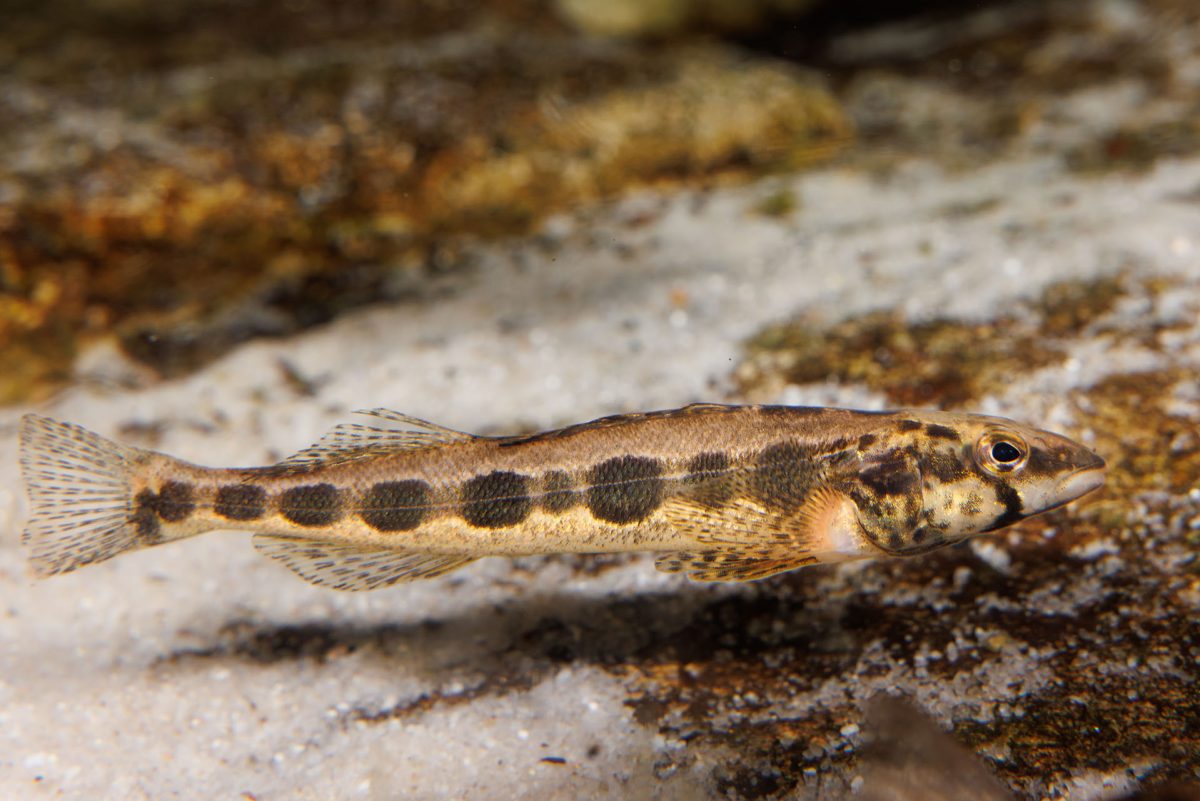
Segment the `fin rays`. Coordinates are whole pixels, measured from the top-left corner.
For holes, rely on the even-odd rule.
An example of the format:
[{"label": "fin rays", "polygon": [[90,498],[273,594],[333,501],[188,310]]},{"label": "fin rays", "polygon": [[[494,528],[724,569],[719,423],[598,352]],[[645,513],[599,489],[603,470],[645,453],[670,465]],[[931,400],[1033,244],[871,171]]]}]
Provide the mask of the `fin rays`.
[{"label": "fin rays", "polygon": [[474,561],[473,557],[410,553],[396,550],[366,549],[347,544],[301,538],[260,534],[253,537],[254,546],[263,554],[279,561],[309,583],[338,590],[363,591],[385,587],[401,582],[438,577]]},{"label": "fin rays", "polygon": [[821,486],[815,490],[797,510],[773,511],[752,499],[740,488],[725,502],[719,505],[709,503],[705,487],[691,497],[684,496],[666,506],[665,513],[674,527],[692,536],[701,546],[701,550],[664,554],[655,561],[658,570],[671,573],[685,573],[692,579],[702,581],[748,581],[764,578],[821,561],[818,554],[830,550],[828,533],[852,501],[840,493]]},{"label": "fin rays", "polygon": [[401,451],[417,450],[474,439],[473,435],[451,429],[417,418],[394,411],[380,408],[359,411],[355,413],[376,418],[392,425],[369,425],[358,423],[339,424],[313,444],[301,450],[270,468],[276,475],[304,472],[328,465],[354,461]]},{"label": "fin rays", "polygon": [[32,506],[32,514],[21,538],[29,552],[28,561],[35,574],[43,576],[71,571],[88,564],[105,560],[138,546],[130,482],[131,475],[145,456],[138,449],[114,443],[80,426],[30,414],[22,418],[20,432],[22,470]]},{"label": "fin rays", "polygon": [[785,555],[775,552],[751,553],[733,550],[723,551],[713,551],[671,553],[659,557],[655,563],[657,570],[668,573],[686,573],[692,580],[716,582],[735,582],[758,580],[818,562],[817,556],[800,553]]}]

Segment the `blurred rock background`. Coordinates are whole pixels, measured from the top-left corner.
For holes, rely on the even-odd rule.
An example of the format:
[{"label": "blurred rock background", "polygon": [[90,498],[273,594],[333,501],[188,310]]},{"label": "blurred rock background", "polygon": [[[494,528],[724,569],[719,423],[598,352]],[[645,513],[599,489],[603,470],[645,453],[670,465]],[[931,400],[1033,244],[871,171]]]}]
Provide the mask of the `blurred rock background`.
[{"label": "blurred rock background", "polygon": [[[0,260],[6,293],[0,324],[8,364],[0,399],[36,398],[62,382],[81,343],[115,330],[127,353],[164,375],[178,375],[253,336],[285,334],[330,319],[344,309],[422,292],[429,274],[450,270],[466,261],[465,242],[522,233],[553,212],[618,194],[633,186],[776,169],[822,157],[851,135],[851,120],[825,84],[792,63],[753,55],[718,41],[633,42],[585,38],[575,29],[683,35],[690,25],[730,23],[717,3],[701,8],[576,4],[571,11],[543,2],[167,2],[63,2],[10,4],[0,43],[4,159],[0,160]],[[750,16],[737,29],[753,30]]]}]

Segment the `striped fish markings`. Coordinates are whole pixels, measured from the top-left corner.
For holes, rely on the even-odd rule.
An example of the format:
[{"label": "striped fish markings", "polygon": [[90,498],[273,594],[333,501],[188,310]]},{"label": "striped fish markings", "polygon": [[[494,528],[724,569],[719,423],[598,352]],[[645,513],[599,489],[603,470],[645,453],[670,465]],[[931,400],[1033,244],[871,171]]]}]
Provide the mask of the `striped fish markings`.
[{"label": "striped fish markings", "polygon": [[530,436],[481,438],[386,410],[371,410],[372,425],[341,424],[314,445],[271,467],[227,469],[199,467],[160,453],[117,444],[76,425],[27,414],[21,425],[22,468],[34,511],[23,536],[35,574],[63,573],[119,554],[225,528],[252,532],[255,546],[315,585],[358,591],[443,574],[481,557],[554,553],[655,552],[658,569],[708,581],[749,581],[815,563],[923,553],[1052,509],[1103,485],[1105,462],[1087,448],[1058,435],[996,417],[924,411],[862,412],[842,409],[698,404],[675,410],[616,416]]}]

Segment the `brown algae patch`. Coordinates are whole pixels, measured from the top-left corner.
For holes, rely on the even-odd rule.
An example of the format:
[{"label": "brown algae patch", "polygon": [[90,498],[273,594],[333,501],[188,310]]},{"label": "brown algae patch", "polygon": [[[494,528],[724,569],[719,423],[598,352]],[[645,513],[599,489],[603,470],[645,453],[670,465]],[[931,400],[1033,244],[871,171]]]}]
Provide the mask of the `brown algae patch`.
[{"label": "brown algae patch", "polygon": [[1047,287],[1039,298],[1024,305],[1016,314],[1004,315],[982,323],[943,318],[914,322],[895,312],[873,312],[826,326],[809,316],[767,328],[747,343],[747,358],[734,373],[740,392],[752,399],[771,397],[788,384],[807,384],[830,380],[862,384],[885,395],[895,406],[960,406],[992,392],[1000,392],[1012,375],[1058,364],[1067,358],[1065,342],[1111,311],[1127,290],[1125,279],[1115,276],[1091,280],[1062,282]]}]

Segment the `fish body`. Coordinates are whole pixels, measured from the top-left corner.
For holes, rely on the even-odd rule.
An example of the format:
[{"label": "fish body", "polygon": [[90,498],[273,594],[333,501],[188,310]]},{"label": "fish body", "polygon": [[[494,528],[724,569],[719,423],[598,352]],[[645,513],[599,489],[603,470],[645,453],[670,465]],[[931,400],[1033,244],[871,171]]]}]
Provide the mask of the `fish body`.
[{"label": "fish body", "polygon": [[923,553],[1063,505],[1103,484],[1105,462],[1089,449],[1061,436],[996,417],[927,411],[869,412],[823,408],[700,404],[674,410],[617,416],[529,436],[480,438],[386,410],[368,411],[373,423],[339,425],[322,440],[275,466],[252,468],[207,468],[154,452],[113,443],[81,427],[29,414],[22,420],[22,466],[34,511],[24,536],[34,572],[43,575],[65,572],[121,553],[225,528],[250,531],[258,548],[313,583],[341,589],[367,589],[445,573],[481,557],[556,553],[653,552],[659,569],[711,581],[753,580],[814,563]]}]

